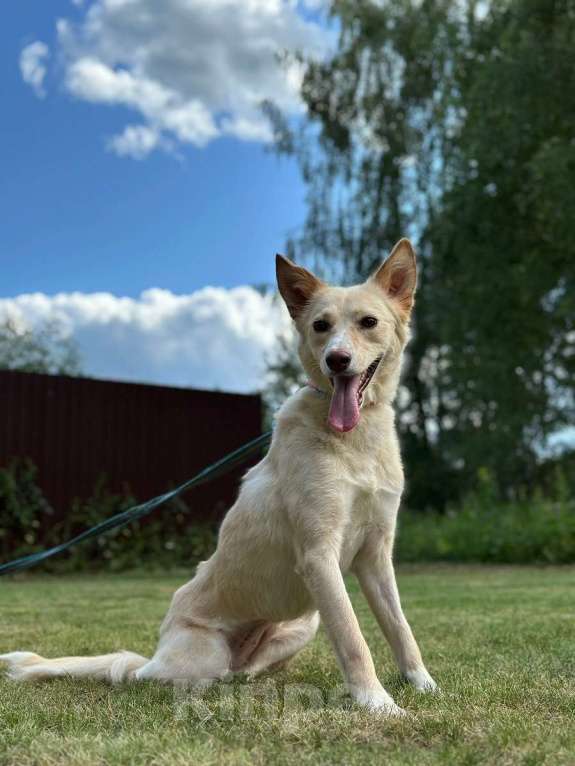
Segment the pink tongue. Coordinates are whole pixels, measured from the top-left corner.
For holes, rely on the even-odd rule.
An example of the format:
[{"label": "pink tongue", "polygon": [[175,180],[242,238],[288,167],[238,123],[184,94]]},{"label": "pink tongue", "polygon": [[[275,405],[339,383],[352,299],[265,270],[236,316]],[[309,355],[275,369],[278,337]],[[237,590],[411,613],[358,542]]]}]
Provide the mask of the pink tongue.
[{"label": "pink tongue", "polygon": [[328,422],[333,429],[340,432],[346,432],[352,430],[357,424],[360,418],[360,414],[357,394],[361,379],[361,375],[349,376],[340,376],[334,377],[334,391],[332,396],[328,418]]}]

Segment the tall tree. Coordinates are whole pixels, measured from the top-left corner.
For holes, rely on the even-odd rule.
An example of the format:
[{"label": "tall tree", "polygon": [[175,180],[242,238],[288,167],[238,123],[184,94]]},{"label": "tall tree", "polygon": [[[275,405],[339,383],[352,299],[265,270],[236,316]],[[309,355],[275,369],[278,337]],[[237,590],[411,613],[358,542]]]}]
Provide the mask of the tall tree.
[{"label": "tall tree", "polygon": [[429,293],[433,300],[432,319],[443,345],[438,357],[443,368],[444,390],[440,431],[442,452],[452,462],[459,461],[465,474],[471,476],[478,465],[489,467],[503,490],[529,484],[548,435],[575,422],[575,179],[575,3],[544,0],[517,0],[493,4],[487,17],[473,32],[473,57],[455,73],[463,119],[457,135],[457,151],[449,158],[450,182],[444,190],[440,214],[426,232],[432,248]]},{"label": "tall tree", "polygon": [[412,476],[410,499],[415,506],[438,505],[470,485],[479,466],[489,466],[503,485],[525,481],[546,435],[571,419],[564,404],[572,397],[572,314],[568,289],[572,282],[573,183],[566,172],[573,162],[574,86],[573,37],[575,26],[573,2],[541,0],[495,0],[491,2],[432,0],[397,0],[393,3],[362,0],[335,0],[330,10],[340,34],[337,49],[326,61],[306,61],[301,93],[308,112],[302,128],[292,128],[272,106],[266,107],[276,129],[276,148],[297,157],[308,189],[308,212],[301,236],[289,242],[291,254],[323,268],[327,275],[352,280],[365,277],[399,236],[409,234],[418,241],[422,269],[414,331],[400,403],[402,431]]}]

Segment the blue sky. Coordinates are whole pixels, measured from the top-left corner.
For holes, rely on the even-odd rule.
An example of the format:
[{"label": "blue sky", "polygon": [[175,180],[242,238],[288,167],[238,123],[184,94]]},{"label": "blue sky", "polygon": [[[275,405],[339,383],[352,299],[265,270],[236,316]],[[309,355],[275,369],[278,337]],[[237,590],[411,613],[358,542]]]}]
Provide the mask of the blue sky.
[{"label": "blue sky", "polygon": [[[2,92],[5,106],[0,127],[2,161],[0,251],[3,278],[0,285],[1,310],[17,314],[22,323],[35,323],[54,313],[81,345],[88,373],[112,377],[140,378],[185,384],[195,382],[185,369],[165,377],[158,366],[135,365],[134,372],[123,372],[101,356],[121,349],[109,344],[98,356],[85,338],[86,312],[73,316],[63,297],[55,309],[54,295],[105,293],[134,300],[133,312],[137,313],[143,291],[159,287],[169,295],[193,296],[207,286],[229,288],[273,282],[275,252],[282,249],[287,235],[302,224],[305,214],[303,185],[294,160],[279,158],[266,149],[266,129],[255,103],[261,97],[277,97],[284,110],[297,120],[299,107],[293,81],[284,87],[286,72],[273,72],[270,51],[299,46],[320,50],[323,40],[312,2],[305,5],[277,0],[229,0],[218,17],[213,9],[225,0],[194,0],[188,12],[180,0],[90,0],[21,1],[5,5],[0,36]],[[29,46],[38,80],[22,74],[20,56]],[[257,386],[255,366],[245,380],[231,385],[239,389]],[[160,7],[163,15],[142,25],[139,14],[155,14]],[[229,387],[229,378],[214,373],[214,385]],[[135,125],[127,150],[122,134]],[[46,46],[46,55],[33,56],[34,46]],[[45,301],[30,308],[29,293]],[[142,151],[140,135],[154,145]],[[230,18],[229,29],[221,21]]]},{"label": "blue sky", "polygon": [[0,251],[3,263],[2,297],[35,290],[44,292],[109,290],[118,294],[134,296],[149,286],[161,286],[178,292],[193,290],[207,284],[228,286],[272,281],[273,253],[282,247],[288,232],[301,224],[304,214],[303,189],[295,163],[266,152],[262,144],[223,137],[203,148],[185,147],[179,160],[168,154],[157,153],[142,161],[120,158],[105,149],[105,142],[126,120],[126,109],[82,102],[66,93],[55,77],[48,77],[46,98],[39,99],[23,81],[17,64],[22,47],[37,38],[53,46],[57,18],[78,18],[83,12],[67,0],[39,3],[35,0],[21,0],[5,7],[0,35],[2,86],[5,107],[0,129],[2,153]]}]

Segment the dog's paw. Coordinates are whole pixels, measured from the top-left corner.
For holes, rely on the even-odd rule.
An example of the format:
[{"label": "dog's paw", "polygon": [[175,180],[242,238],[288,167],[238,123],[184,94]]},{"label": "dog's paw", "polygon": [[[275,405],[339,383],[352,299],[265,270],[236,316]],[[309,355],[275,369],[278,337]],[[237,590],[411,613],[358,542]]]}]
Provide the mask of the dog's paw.
[{"label": "dog's paw", "polygon": [[404,675],[407,681],[418,691],[424,693],[431,693],[440,691],[438,686],[434,680],[425,668],[422,667],[414,670],[406,671]]},{"label": "dog's paw", "polygon": [[383,689],[378,690],[366,689],[353,689],[352,696],[355,702],[371,712],[388,717],[402,717],[407,716],[407,712],[398,706],[387,692]]}]

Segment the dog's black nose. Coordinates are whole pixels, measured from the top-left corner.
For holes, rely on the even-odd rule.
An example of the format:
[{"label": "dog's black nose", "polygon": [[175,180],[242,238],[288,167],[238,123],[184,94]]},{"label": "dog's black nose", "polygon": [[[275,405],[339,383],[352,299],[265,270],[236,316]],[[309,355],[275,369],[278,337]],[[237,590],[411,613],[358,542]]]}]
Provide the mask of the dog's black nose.
[{"label": "dog's black nose", "polygon": [[326,362],[330,370],[335,373],[342,373],[349,367],[351,360],[351,355],[345,351],[341,350],[333,350],[326,356]]}]

